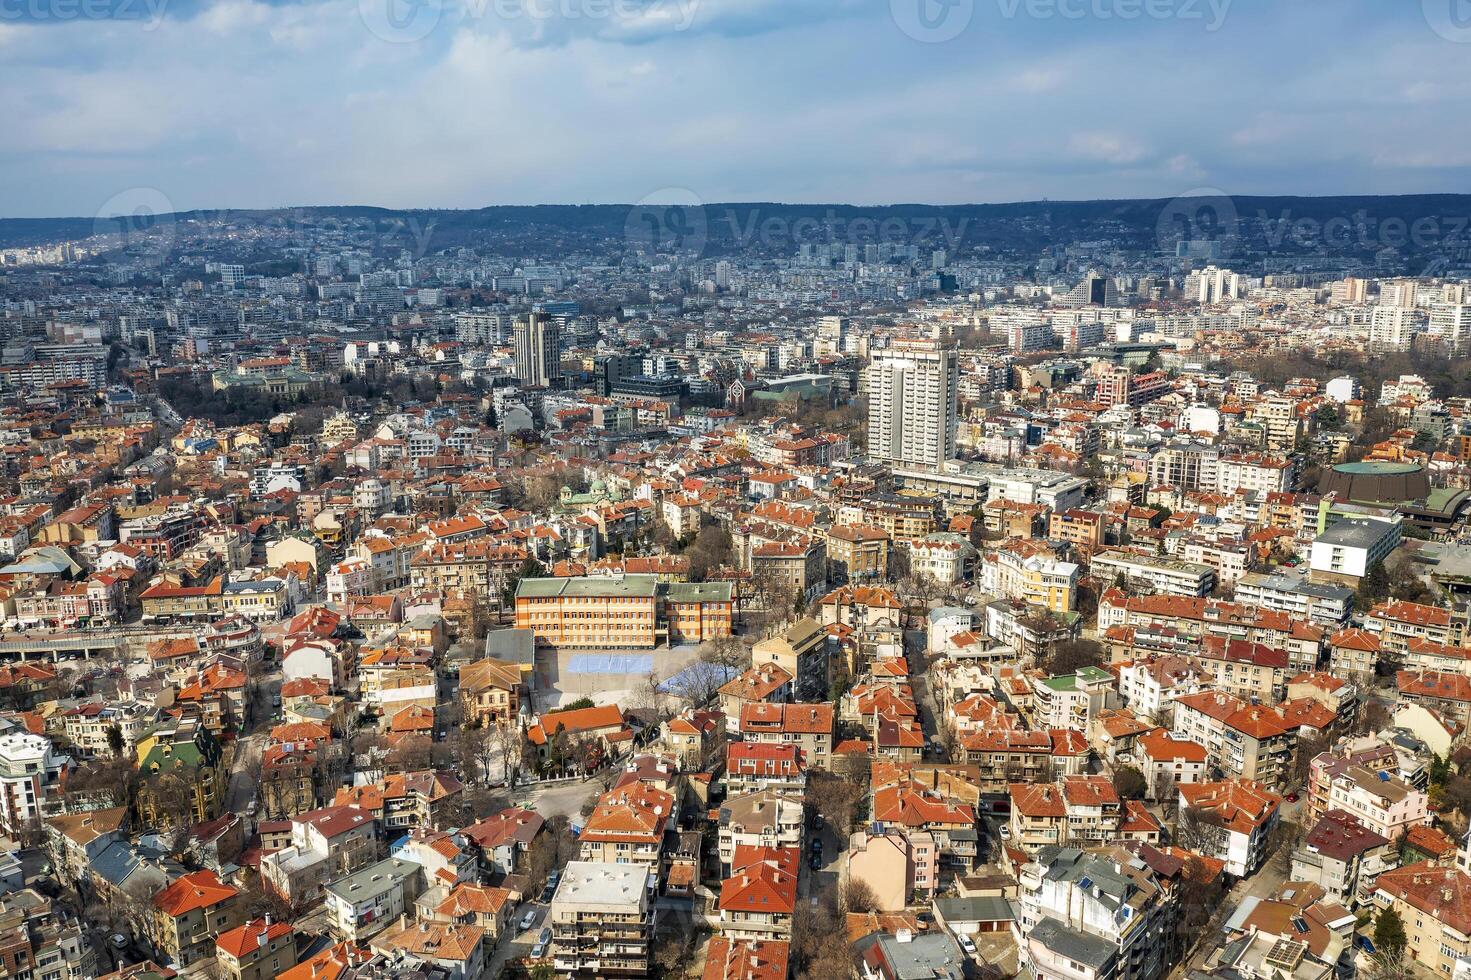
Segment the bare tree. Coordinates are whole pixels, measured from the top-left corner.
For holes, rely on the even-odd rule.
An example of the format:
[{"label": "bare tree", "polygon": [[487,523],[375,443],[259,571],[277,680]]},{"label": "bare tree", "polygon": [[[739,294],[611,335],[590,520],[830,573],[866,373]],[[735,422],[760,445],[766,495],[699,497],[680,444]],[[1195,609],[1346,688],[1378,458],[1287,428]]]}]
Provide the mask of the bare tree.
[{"label": "bare tree", "polygon": [[1213,856],[1222,849],[1225,835],[1224,822],[1220,815],[1210,810],[1192,806],[1181,810],[1177,818],[1175,839],[1181,846],[1202,855]]},{"label": "bare tree", "polygon": [[879,911],[877,898],[872,888],[865,880],[849,877],[844,888],[842,897],[844,910],[850,913],[859,913]]}]

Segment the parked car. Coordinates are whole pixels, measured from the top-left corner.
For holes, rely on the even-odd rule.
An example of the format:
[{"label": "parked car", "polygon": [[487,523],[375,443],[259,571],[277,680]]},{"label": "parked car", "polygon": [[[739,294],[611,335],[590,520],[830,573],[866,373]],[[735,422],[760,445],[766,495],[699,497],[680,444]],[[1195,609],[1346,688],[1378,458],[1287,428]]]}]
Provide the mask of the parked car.
[{"label": "parked car", "polygon": [[535,923],[537,919],[538,910],[534,907],[527,910],[520,921],[520,927],[523,931],[531,928]]},{"label": "parked car", "polygon": [[821,854],[823,849],[822,839],[814,837],[810,843],[810,850],[815,854]]},{"label": "parked car", "polygon": [[544,927],[538,936],[537,941],[533,947],[531,953],[532,958],[541,958],[546,954],[551,938],[551,931],[549,927]]},{"label": "parked car", "polygon": [[1008,824],[1003,823],[999,825],[999,835],[1001,840],[1006,841],[1010,840],[1011,836],[1011,832]]},{"label": "parked car", "polygon": [[810,868],[814,871],[820,870],[822,866],[822,857],[819,852],[815,852],[811,855],[810,862]]},{"label": "parked car", "polygon": [[961,933],[956,934],[957,941],[965,954],[971,957],[975,957],[978,952],[976,945],[968,935]]}]

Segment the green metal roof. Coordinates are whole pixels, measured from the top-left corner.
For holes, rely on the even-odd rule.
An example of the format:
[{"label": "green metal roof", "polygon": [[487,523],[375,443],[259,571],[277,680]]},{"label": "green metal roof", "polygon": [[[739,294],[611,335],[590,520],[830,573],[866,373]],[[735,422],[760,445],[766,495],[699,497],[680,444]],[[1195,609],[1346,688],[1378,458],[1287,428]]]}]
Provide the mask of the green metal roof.
[{"label": "green metal roof", "polygon": [[653,575],[624,575],[620,576],[597,576],[574,578],[522,578],[518,584],[516,597],[538,598],[569,597],[604,598],[651,598],[656,594],[657,577]]},{"label": "green metal roof", "polygon": [[670,601],[679,602],[725,602],[733,600],[733,582],[707,582],[705,583],[672,583],[667,586],[667,596]]}]

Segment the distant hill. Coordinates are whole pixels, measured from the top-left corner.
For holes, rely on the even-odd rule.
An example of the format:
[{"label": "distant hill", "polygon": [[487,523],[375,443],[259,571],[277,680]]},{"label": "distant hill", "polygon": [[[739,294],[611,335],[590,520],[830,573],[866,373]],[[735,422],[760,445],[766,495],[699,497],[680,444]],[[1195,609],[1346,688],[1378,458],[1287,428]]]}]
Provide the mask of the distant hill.
[{"label": "distant hill", "polygon": [[[947,244],[1005,241],[1025,245],[1084,240],[1095,235],[1149,248],[1197,204],[1194,198],[1177,199],[1021,202],[1004,204],[864,206],[754,202],[705,204],[691,214],[706,248],[724,252],[758,239],[763,223],[773,222],[786,229],[865,221],[881,229],[885,220],[905,222],[905,239]],[[1277,197],[1231,197],[1214,203],[1230,213],[1231,225],[1251,252],[1295,252],[1325,239],[1351,247],[1400,246],[1411,252],[1443,248],[1448,236],[1463,247],[1471,243],[1466,226],[1471,210],[1471,194],[1428,194],[1392,196]],[[356,206],[230,211],[188,211],[169,216],[175,223],[231,221],[267,224],[370,223],[379,227],[434,228],[434,247],[440,248],[502,236],[564,234],[576,239],[624,238],[634,205],[582,205],[496,206],[470,210],[424,209],[401,210]],[[61,217],[36,219],[0,219],[0,248],[83,239],[110,224],[107,219]],[[1288,234],[1294,227],[1305,230],[1297,242]],[[1422,233],[1412,240],[1407,232],[1418,224]],[[1326,222],[1334,222],[1327,234],[1318,229]],[[922,235],[925,226],[935,227],[934,234]]]}]

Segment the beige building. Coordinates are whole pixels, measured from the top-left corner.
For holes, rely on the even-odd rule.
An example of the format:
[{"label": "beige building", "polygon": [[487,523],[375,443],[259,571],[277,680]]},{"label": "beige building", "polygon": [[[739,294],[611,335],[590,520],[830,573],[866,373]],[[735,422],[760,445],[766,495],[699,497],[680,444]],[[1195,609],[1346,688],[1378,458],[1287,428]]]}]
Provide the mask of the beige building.
[{"label": "beige building", "polygon": [[566,865],[547,916],[552,933],[551,954],[555,971],[562,977],[644,977],[649,975],[649,950],[654,921],[654,911],[648,885],[650,870],[644,865],[575,861]]},{"label": "beige building", "polygon": [[288,923],[274,922],[267,918],[253,920],[220,935],[216,941],[216,959],[227,976],[234,980],[271,980],[297,964],[295,937],[292,927]]},{"label": "beige building", "polygon": [[1440,867],[1427,861],[1383,872],[1375,882],[1372,899],[1376,910],[1395,909],[1403,923],[1407,937],[1406,954],[1415,964],[1435,975],[1450,976],[1457,966],[1457,961],[1471,956],[1471,877],[1458,868]]}]

